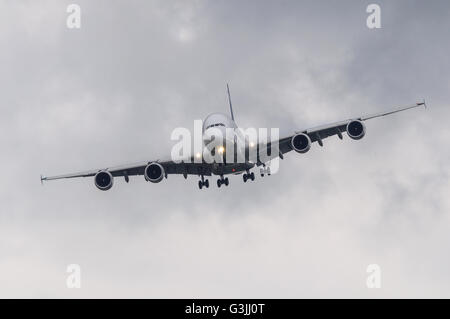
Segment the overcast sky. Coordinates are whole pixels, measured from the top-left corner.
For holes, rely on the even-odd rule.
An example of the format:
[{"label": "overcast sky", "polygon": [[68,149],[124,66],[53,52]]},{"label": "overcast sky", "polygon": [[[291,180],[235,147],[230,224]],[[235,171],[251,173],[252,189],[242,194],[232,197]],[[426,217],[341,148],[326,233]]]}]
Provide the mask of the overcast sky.
[{"label": "overcast sky", "polygon": [[[2,172],[0,182],[0,297],[178,297],[189,298],[243,297],[266,298],[335,297],[450,297],[450,149],[450,60],[450,3],[446,1],[373,1],[380,4],[382,29],[368,29],[366,7],[372,1],[22,1],[4,0],[0,2],[0,129]],[[133,177],[128,185],[119,177],[110,191],[102,192],[95,188],[92,178],[49,182],[40,186],[39,174],[52,175],[158,158],[170,154],[170,134],[175,127],[193,127],[193,120],[204,118],[209,112],[227,112],[226,83],[230,83],[236,122],[243,127],[279,127],[285,129],[301,129],[427,99],[428,107],[369,121],[365,138],[359,141],[334,137],[324,141],[324,148],[314,145],[307,154],[287,154],[278,174],[243,184],[241,177],[230,177],[230,186],[218,189],[213,178],[209,189],[199,191],[196,177],[171,176],[159,184],[145,183],[143,176]],[[74,2],[81,6],[81,29],[66,28],[66,7]],[[70,264],[80,264],[82,289],[66,288],[66,267]],[[367,289],[367,265],[378,264],[381,268],[381,289]]]}]

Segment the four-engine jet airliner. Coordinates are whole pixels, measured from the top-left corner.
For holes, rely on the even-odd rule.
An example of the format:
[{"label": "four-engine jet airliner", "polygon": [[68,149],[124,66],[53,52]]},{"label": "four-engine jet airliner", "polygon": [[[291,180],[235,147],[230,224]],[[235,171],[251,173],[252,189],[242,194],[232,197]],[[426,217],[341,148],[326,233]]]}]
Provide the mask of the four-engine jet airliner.
[{"label": "four-engine jet airliner", "polygon": [[[294,131],[287,136],[282,136],[277,140],[278,146],[277,153],[266,149],[271,147],[271,143],[263,142],[252,143],[246,140],[242,150],[234,146],[232,152],[237,153],[249,154],[249,148],[257,148],[256,158],[246,157],[244,162],[233,161],[207,162],[203,160],[199,162],[192,160],[183,161],[163,160],[158,159],[127,165],[92,170],[78,173],[46,177],[41,176],[41,182],[51,180],[94,176],[94,182],[97,188],[104,191],[109,190],[113,185],[114,177],[124,177],[125,181],[129,183],[129,176],[143,175],[147,182],[158,183],[171,174],[183,175],[186,179],[188,175],[199,175],[198,188],[209,188],[209,181],[204,177],[215,175],[220,177],[217,181],[217,186],[229,185],[229,178],[224,176],[232,174],[243,174],[243,181],[254,180],[256,176],[250,170],[256,166],[260,167],[260,176],[270,175],[270,167],[266,166],[267,162],[277,157],[284,159],[284,154],[293,150],[298,153],[305,153],[310,150],[312,143],[317,142],[321,147],[325,138],[336,135],[342,140],[345,131],[351,139],[358,140],[364,137],[366,132],[365,121],[371,119],[422,106],[426,107],[425,101],[408,106],[395,108],[387,111],[353,118],[312,128]],[[246,138],[241,136],[235,122],[229,89],[227,84],[228,97],[230,110],[230,116],[220,113],[212,113],[203,121],[203,136],[210,136],[209,130],[220,130],[231,129],[235,131],[238,138]],[[269,155],[262,158],[258,155],[262,149]],[[218,148],[218,152],[227,153],[223,145]]]}]

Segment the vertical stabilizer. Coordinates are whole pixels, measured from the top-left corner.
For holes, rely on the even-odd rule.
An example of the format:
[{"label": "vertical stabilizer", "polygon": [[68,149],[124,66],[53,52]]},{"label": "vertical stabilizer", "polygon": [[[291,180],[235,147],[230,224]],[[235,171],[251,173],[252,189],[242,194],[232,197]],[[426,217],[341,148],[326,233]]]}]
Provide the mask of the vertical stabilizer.
[{"label": "vertical stabilizer", "polygon": [[229,103],[231,116],[231,117],[234,122],[234,116],[233,112],[231,99],[229,87],[228,82],[227,85],[227,90]]}]

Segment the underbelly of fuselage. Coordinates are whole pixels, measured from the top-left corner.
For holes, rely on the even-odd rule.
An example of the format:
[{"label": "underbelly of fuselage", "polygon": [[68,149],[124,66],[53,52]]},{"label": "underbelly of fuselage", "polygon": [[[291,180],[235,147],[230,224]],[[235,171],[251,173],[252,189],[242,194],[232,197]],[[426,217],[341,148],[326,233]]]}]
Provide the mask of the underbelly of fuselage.
[{"label": "underbelly of fuselage", "polygon": [[214,163],[212,167],[212,172],[215,176],[216,175],[239,174],[246,171],[247,170],[252,168],[256,165],[253,163],[232,163],[228,164],[218,163]]}]

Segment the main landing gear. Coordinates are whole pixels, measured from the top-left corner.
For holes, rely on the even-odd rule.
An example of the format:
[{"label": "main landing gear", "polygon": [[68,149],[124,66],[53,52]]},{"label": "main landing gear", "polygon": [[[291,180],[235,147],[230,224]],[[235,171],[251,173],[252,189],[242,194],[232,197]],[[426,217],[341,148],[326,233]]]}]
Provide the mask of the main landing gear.
[{"label": "main landing gear", "polygon": [[220,188],[222,184],[226,184],[224,185],[227,186],[229,185],[229,181],[228,177],[226,178],[225,179],[222,175],[221,178],[217,180],[217,186]]},{"label": "main landing gear", "polygon": [[244,183],[248,181],[247,180],[251,179],[253,182],[255,178],[254,172],[250,173],[249,174],[248,170],[246,174],[243,174],[243,179]]},{"label": "main landing gear", "polygon": [[203,175],[202,174],[201,179],[198,183],[199,189],[202,189],[203,185],[205,188],[209,188],[209,181],[207,179],[205,180]]}]

